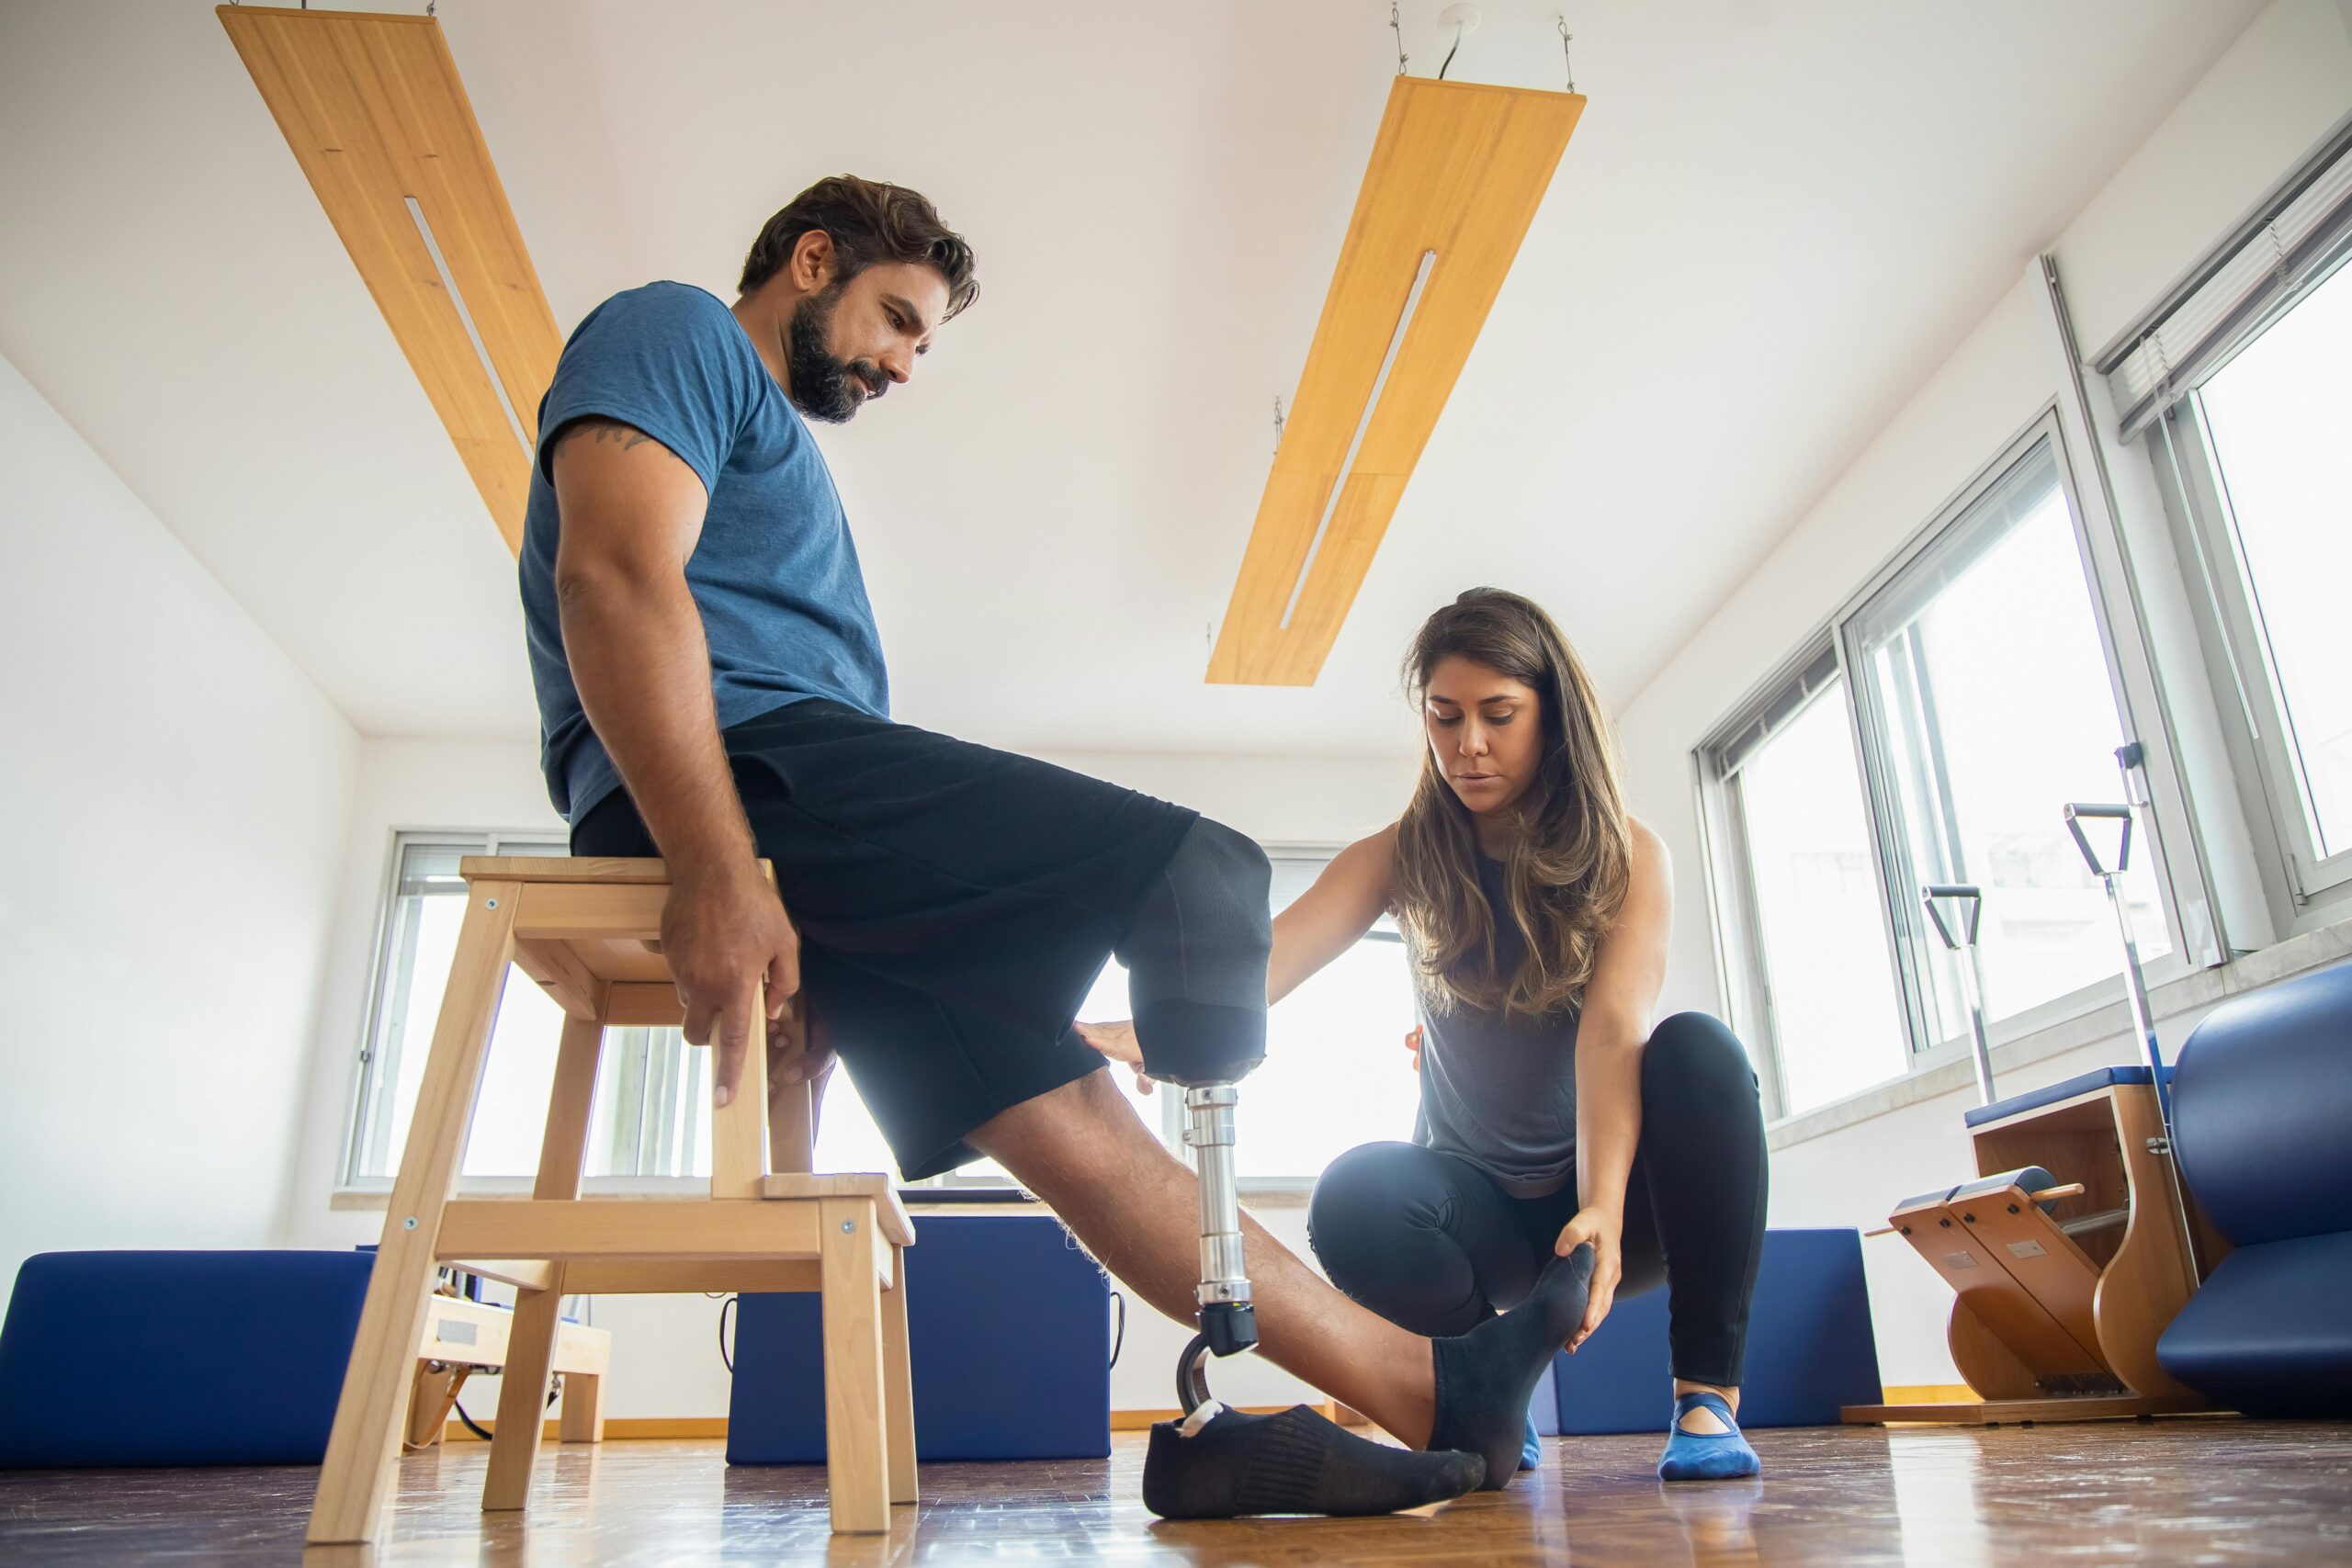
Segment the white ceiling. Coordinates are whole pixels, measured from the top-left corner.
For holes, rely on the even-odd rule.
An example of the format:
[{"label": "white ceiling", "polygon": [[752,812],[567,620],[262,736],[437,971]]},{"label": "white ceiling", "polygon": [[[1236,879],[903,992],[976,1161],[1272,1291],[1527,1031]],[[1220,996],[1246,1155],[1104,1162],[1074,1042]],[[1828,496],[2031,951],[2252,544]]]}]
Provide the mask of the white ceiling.
[{"label": "white ceiling", "polygon": [[[904,719],[1023,750],[1390,754],[1408,732],[1394,662],[1419,617],[1464,586],[1488,581],[1528,592],[1555,611],[1615,703],[1631,699],[2260,8],[2256,0],[2000,0],[1888,6],[1883,0],[1568,0],[1586,116],[1317,689],[1211,688],[1201,678],[1271,457],[1272,398],[1294,388],[1394,67],[1385,4],[812,4],[443,0],[439,14],[561,325],[616,289],[671,276],[724,293],[758,223],[810,178],[844,169],[922,187],[978,246],[983,299],[944,333],[914,385],[823,439],[858,534]],[[510,561],[447,440],[205,0],[0,0],[0,349],[366,733],[527,736],[535,728]],[[1554,5],[1489,0],[1452,74],[1526,86],[1563,85]],[[1416,73],[1439,64],[1438,0],[1407,0],[1406,39]]]}]

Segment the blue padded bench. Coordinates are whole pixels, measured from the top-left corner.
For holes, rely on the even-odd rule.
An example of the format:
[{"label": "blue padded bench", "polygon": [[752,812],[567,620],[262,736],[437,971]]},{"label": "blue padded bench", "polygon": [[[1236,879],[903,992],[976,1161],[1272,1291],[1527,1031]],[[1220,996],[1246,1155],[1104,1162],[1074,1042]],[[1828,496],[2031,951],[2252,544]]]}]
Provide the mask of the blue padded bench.
[{"label": "blue padded bench", "polygon": [[22,1264],[0,1336],[0,1469],[316,1463],[323,1455],[372,1267],[372,1257],[352,1251],[88,1251],[39,1254]]},{"label": "blue padded bench", "polygon": [[[1747,1338],[1739,1418],[1743,1428],[1836,1426],[1842,1405],[1878,1403],[1883,1396],[1859,1236],[1854,1229],[1779,1229],[1766,1232]],[[1668,1291],[1662,1286],[1640,1296],[1618,1299],[1601,1325],[1574,1356],[1557,1354],[1552,1370],[1561,1434],[1663,1433],[1670,1416]]]},{"label": "blue padded bench", "polygon": [[[2027,1111],[2039,1109],[2115,1085],[2148,1085],[2152,1078],[2148,1066],[2126,1065],[2098,1068],[2038,1089],[2029,1090],[1964,1111],[1964,1125],[1973,1128]],[[2168,1065],[2165,1072],[2168,1085],[2176,1081],[2176,1067]]]},{"label": "blue padded bench", "polygon": [[[918,1222],[918,1244],[904,1250],[917,1454],[920,1461],[1097,1458],[1109,1454],[1110,1289],[1099,1269],[1050,1217],[1033,1215],[926,1215]],[[727,1458],[734,1464],[819,1463],[826,1457],[820,1301],[809,1293],[745,1294],[738,1302]]]},{"label": "blue padded bench", "polygon": [[2205,1214],[2233,1246],[2161,1336],[2156,1351],[2165,1371],[2219,1403],[2249,1415],[2343,1417],[2352,1414],[2352,964],[2340,964],[2223,1003],[2198,1024],[2180,1052],[2174,1081],[2175,1132],[2181,1174]]}]

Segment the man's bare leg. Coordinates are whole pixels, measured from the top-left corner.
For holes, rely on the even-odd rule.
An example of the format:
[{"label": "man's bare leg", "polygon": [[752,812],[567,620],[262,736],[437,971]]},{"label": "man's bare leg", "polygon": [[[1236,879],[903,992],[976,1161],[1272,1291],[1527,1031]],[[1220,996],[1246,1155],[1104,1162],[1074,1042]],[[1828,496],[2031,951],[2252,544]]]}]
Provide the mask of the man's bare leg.
[{"label": "man's bare leg", "polygon": [[[1179,1322],[1192,1322],[1199,1268],[1196,1179],[1142,1123],[1104,1069],[1004,1111],[974,1132],[967,1140],[1051,1206],[1097,1258],[1159,1311]],[[1349,1300],[1245,1214],[1245,1257],[1257,1310],[1261,1355],[1352,1407],[1415,1448],[1426,1444],[1435,1417],[1430,1344]]]}]

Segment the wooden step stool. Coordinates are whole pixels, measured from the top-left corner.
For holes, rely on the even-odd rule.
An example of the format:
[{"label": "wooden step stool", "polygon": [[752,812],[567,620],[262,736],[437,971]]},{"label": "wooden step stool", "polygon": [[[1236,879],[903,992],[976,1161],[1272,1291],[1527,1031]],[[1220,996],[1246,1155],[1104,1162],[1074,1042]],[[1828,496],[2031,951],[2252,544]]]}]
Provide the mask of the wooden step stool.
[{"label": "wooden step stool", "polygon": [[[372,1540],[395,1460],[437,1265],[449,1262],[518,1288],[484,1496],[484,1510],[524,1508],[538,1443],[560,1299],[567,1293],[816,1291],[821,1292],[831,1516],[836,1532],[885,1532],[893,1503],[914,1503],[917,1490],[901,1249],[914,1241],[912,1226],[885,1175],[811,1176],[811,1098],[807,1083],[786,1084],[768,1096],[765,1034],[753,1029],[735,1100],[714,1113],[714,1169],[708,1197],[581,1200],[581,1177],[603,1032],[606,1027],[677,1027],[683,1013],[657,945],[669,877],[661,860],[471,857],[460,863],[469,898],[316,1494],[307,1538],[313,1545]],[[539,1168],[529,1201],[450,1199],[510,962],[547,990],[566,1012]]]}]

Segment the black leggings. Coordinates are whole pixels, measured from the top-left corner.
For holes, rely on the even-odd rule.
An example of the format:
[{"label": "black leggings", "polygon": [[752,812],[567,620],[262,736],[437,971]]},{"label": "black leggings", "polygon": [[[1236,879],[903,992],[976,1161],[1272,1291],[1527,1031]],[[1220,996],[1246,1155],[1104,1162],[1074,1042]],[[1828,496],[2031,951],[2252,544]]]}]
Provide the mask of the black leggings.
[{"label": "black leggings", "polygon": [[[1668,1284],[1672,1376],[1690,1382],[1736,1387],[1765,1221],[1768,1160],[1756,1077],[1738,1040],[1712,1016],[1682,1012],[1662,1021],[1645,1046],[1640,1072],[1642,1123],[1625,1197],[1621,1296]],[[1357,1146],[1332,1163],[1315,1186],[1308,1216],[1311,1246],[1334,1283],[1362,1303],[1416,1334],[1453,1337],[1525,1298],[1558,1235],[1579,1207],[1574,1185],[1540,1200],[1513,1199],[1470,1160],[1412,1144],[1387,1142]]]}]

